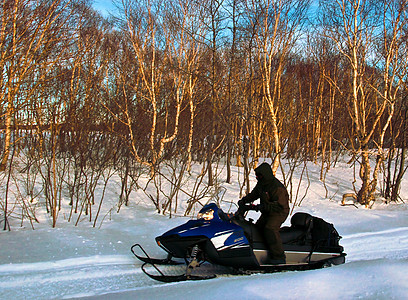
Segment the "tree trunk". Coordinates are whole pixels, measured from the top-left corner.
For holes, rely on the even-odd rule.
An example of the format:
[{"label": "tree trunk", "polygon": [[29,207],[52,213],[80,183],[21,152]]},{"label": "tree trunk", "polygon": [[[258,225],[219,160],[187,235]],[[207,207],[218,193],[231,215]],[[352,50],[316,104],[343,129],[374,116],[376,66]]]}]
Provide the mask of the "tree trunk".
[{"label": "tree trunk", "polygon": [[14,111],[12,102],[9,98],[5,119],[5,135],[4,148],[4,152],[2,160],[0,166],[0,171],[3,172],[6,170],[8,160],[10,152],[12,131],[12,126],[13,111]]}]

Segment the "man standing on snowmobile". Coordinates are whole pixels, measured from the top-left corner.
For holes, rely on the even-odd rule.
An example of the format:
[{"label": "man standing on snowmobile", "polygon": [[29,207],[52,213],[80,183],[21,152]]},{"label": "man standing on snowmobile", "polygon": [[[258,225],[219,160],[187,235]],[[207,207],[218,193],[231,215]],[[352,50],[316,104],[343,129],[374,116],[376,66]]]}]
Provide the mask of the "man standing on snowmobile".
[{"label": "man standing on snowmobile", "polygon": [[260,203],[257,207],[262,214],[256,223],[257,226],[263,234],[266,243],[271,256],[272,263],[277,264],[285,263],[286,259],[279,231],[281,225],[286,219],[289,213],[289,196],[286,188],[274,175],[270,166],[268,163],[263,163],[256,168],[255,169],[255,174],[258,181],[256,185],[250,193],[237,202],[241,209],[247,204],[251,203],[260,198]]}]

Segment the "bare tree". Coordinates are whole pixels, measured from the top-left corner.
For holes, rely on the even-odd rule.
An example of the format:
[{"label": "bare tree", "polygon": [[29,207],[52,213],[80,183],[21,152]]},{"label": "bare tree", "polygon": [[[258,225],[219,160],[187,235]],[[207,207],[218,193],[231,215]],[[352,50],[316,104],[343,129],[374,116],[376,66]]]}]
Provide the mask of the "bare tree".
[{"label": "bare tree", "polygon": [[336,44],[339,51],[347,63],[349,68],[350,80],[350,91],[346,98],[349,108],[349,112],[354,128],[354,137],[357,142],[357,153],[361,155],[360,172],[360,177],[362,181],[362,185],[358,193],[358,201],[363,204],[368,205],[373,200],[374,192],[370,187],[370,176],[371,171],[370,160],[370,144],[377,126],[386,106],[386,100],[380,99],[378,104],[374,110],[371,108],[375,99],[370,92],[368,80],[371,75],[367,68],[372,51],[373,43],[379,27],[379,21],[381,16],[378,1],[360,0],[349,0],[351,1],[320,2],[323,9],[323,14],[324,36],[332,40]]},{"label": "bare tree", "polygon": [[385,135],[390,125],[395,113],[395,108],[407,74],[408,62],[408,52],[406,40],[407,39],[406,30],[408,23],[408,18],[407,14],[408,8],[408,1],[404,0],[402,1],[394,1],[384,2],[382,14],[382,36],[379,37],[377,44],[378,61],[375,68],[380,71],[382,75],[382,79],[379,84],[373,87],[382,99],[380,110],[384,116],[384,121],[379,123],[379,132],[376,143],[378,153],[375,166],[373,172],[373,177],[370,184],[370,190],[372,194],[377,186],[379,171],[385,159],[384,146]]},{"label": "bare tree", "polygon": [[291,1],[283,0],[261,0],[252,2],[250,18],[254,21],[257,29],[256,40],[260,70],[262,77],[262,91],[263,99],[270,114],[270,124],[272,133],[274,148],[274,156],[272,167],[273,172],[276,173],[280,163],[280,157],[282,150],[281,145],[278,115],[281,108],[281,80],[287,57],[297,38],[301,27],[305,19],[305,14],[310,1],[304,0]]},{"label": "bare tree", "polygon": [[[124,89],[124,96],[127,104],[120,106],[126,116],[124,122],[128,126],[133,154],[138,161],[149,167],[153,176],[164,152],[165,145],[173,141],[178,134],[181,106],[185,96],[187,83],[182,76],[180,67],[184,43],[182,39],[174,43],[173,31],[166,30],[164,10],[165,6],[163,1],[123,1],[124,10],[127,36],[131,44],[135,57],[137,65],[138,86],[133,87],[134,91],[142,87],[141,95],[143,101],[149,102],[150,120],[151,125],[149,135],[150,153],[149,158],[142,157],[139,153],[134,133],[134,125],[136,121],[129,108],[133,101]],[[177,67],[170,70],[172,83],[172,98],[168,98],[161,90],[164,86],[166,63],[172,64]],[[124,85],[128,83],[123,75],[121,79]],[[169,113],[172,108],[176,108],[174,114]],[[158,130],[160,121],[162,130]],[[174,127],[169,130],[170,123]]]},{"label": "bare tree", "polygon": [[[69,1],[60,0],[48,1],[39,1],[35,3],[31,1],[25,0],[21,1],[2,1],[0,15],[1,19],[0,42],[1,55],[0,66],[3,76],[0,86],[0,96],[3,102],[1,106],[6,107],[5,116],[5,141],[3,154],[0,165],[0,171],[5,171],[10,153],[13,121],[17,112],[28,104],[27,102],[35,92],[38,85],[45,81],[48,74],[58,62],[62,59],[63,51],[57,52],[61,44],[66,42],[70,37],[64,34],[63,27],[67,24],[70,14],[68,8]],[[27,79],[36,78],[35,82],[29,86]],[[24,97],[20,96],[24,87]]]}]

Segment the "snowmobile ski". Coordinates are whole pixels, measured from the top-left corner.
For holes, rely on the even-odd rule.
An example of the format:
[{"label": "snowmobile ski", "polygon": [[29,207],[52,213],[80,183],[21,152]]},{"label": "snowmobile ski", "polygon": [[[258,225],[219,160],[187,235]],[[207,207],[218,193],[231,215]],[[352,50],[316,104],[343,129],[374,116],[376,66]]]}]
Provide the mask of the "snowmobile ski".
[{"label": "snowmobile ski", "polygon": [[[131,248],[131,252],[140,260],[145,263],[153,265],[175,265],[184,264],[181,262],[179,262],[172,260],[172,256],[169,254],[167,258],[161,259],[155,258],[151,258],[147,253],[142,247],[140,244],[134,244]],[[137,254],[136,253],[134,249],[134,248],[138,247],[145,255],[144,257]]]},{"label": "snowmobile ski", "polygon": [[[146,275],[155,280],[158,281],[166,283],[170,283],[187,281],[191,281],[206,280],[216,278],[216,275],[206,275],[208,276],[192,275],[183,274],[177,275],[167,275],[163,273],[162,272],[159,268],[153,264],[146,263],[142,265],[142,270]],[[157,271],[159,275],[155,275],[150,273],[146,271],[145,267],[146,265],[150,265],[154,267]]]}]

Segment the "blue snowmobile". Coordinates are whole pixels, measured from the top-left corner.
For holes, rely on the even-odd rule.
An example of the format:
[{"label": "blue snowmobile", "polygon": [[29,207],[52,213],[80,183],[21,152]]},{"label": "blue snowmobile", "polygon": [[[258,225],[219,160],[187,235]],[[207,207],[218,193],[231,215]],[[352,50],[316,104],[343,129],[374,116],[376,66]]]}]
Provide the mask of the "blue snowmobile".
[{"label": "blue snowmobile", "polygon": [[[298,212],[291,217],[291,226],[282,227],[280,232],[286,256],[286,264],[273,264],[269,259],[268,251],[261,234],[252,220],[247,221],[244,217],[247,211],[257,209],[256,205],[247,205],[240,207],[235,214],[227,214],[214,203],[210,203],[201,209],[196,219],[187,222],[168,231],[160,236],[156,237],[157,244],[168,253],[167,258],[161,259],[151,258],[140,244],[134,244],[131,248],[132,253],[143,262],[142,269],[145,274],[156,280],[164,282],[175,282],[189,280],[198,280],[214,278],[217,274],[204,275],[193,275],[193,271],[204,263],[224,266],[230,268],[232,274],[268,273],[295,270],[309,270],[343,264],[346,256],[339,242],[341,238],[333,225],[319,218],[306,213]],[[166,275],[158,265],[176,265],[185,264],[185,272],[180,275]],[[154,273],[147,270],[148,266],[155,269]]]}]

